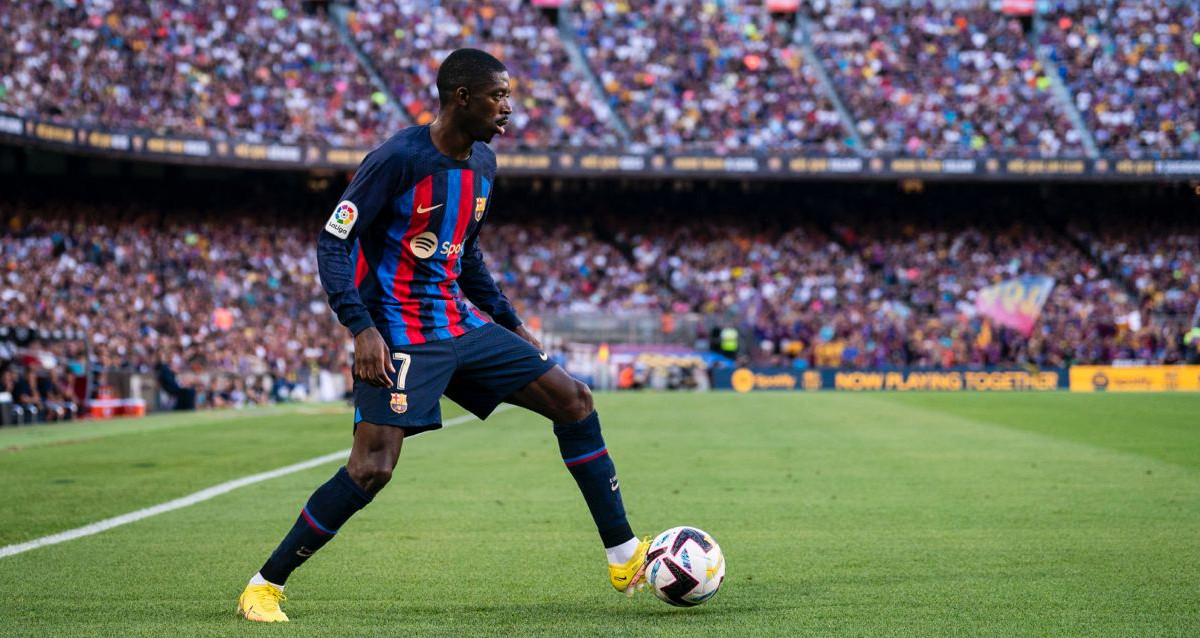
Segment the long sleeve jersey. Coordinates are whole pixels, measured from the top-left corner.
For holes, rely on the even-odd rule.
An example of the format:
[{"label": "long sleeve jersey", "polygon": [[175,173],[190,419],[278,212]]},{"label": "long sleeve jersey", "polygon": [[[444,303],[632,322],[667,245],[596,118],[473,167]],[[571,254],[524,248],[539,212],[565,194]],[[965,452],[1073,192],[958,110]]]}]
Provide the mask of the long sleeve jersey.
[{"label": "long sleeve jersey", "polygon": [[404,129],[365,157],[317,240],[319,277],[338,320],[355,335],[374,324],[391,347],[451,338],[483,325],[488,320],[465,301],[486,312],[497,323],[512,330],[521,324],[516,313],[486,267],[477,239],[491,204],[489,198],[496,171],[495,153],[484,143],[474,143],[469,160],[458,160],[442,154],[432,142],[428,125]]}]

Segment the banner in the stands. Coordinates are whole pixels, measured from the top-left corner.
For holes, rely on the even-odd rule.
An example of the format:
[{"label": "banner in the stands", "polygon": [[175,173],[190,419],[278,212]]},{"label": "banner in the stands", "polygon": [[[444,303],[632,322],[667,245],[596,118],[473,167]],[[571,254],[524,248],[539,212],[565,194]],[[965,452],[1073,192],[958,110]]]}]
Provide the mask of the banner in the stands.
[{"label": "banner in the stands", "polygon": [[840,391],[861,392],[884,391],[904,392],[911,391],[943,391],[950,392],[973,391],[1002,392],[1059,390],[1068,388],[1067,370],[1061,369],[1023,370],[1001,369],[958,369],[936,370],[910,368],[877,370],[810,369],[741,367],[737,368],[714,369],[712,388],[717,389],[730,389],[742,393],[757,391]]},{"label": "banner in the stands", "polygon": [[1153,392],[1200,391],[1200,365],[1177,365],[1175,366],[1132,366],[1128,367],[1108,366],[1073,366],[1070,370],[1070,391],[1075,392]]}]

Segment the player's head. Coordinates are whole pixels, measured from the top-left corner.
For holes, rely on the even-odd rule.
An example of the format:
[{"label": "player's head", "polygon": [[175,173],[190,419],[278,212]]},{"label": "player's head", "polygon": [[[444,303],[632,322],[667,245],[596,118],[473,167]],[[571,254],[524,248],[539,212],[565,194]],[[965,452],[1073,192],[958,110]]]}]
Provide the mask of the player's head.
[{"label": "player's head", "polygon": [[509,81],[506,66],[495,57],[481,50],[469,48],[454,50],[442,63],[437,74],[437,85],[442,111],[450,116],[452,122],[463,129],[474,140],[488,142],[497,134],[503,134],[511,111]]}]

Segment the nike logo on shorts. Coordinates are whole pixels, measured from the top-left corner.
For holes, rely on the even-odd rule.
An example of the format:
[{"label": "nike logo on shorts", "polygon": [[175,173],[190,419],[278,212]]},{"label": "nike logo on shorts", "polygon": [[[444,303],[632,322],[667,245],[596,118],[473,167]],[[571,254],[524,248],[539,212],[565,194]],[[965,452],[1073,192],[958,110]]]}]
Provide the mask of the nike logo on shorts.
[{"label": "nike logo on shorts", "polygon": [[542,361],[546,361],[548,360],[548,356],[547,354],[543,352],[539,352],[539,357]]}]

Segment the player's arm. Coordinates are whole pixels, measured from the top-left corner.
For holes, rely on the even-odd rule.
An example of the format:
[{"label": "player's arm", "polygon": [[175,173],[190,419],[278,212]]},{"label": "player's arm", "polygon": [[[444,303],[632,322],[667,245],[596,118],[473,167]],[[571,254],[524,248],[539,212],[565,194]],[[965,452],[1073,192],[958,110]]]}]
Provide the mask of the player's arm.
[{"label": "player's arm", "polygon": [[363,161],[317,240],[318,269],[322,286],[339,321],[350,330],[355,342],[354,375],[367,382],[382,387],[390,385],[389,373],[395,373],[387,348],[358,292],[355,280],[355,265],[350,258],[351,251],[361,232],[368,228],[390,199],[395,186],[402,177],[401,158],[385,146],[370,153]]},{"label": "player's arm", "polygon": [[458,280],[459,286],[468,300],[477,307],[489,314],[496,323],[512,331],[541,349],[541,345],[524,327],[515,310],[487,268],[477,241],[481,224],[472,234],[465,245],[461,262],[461,270]]}]

